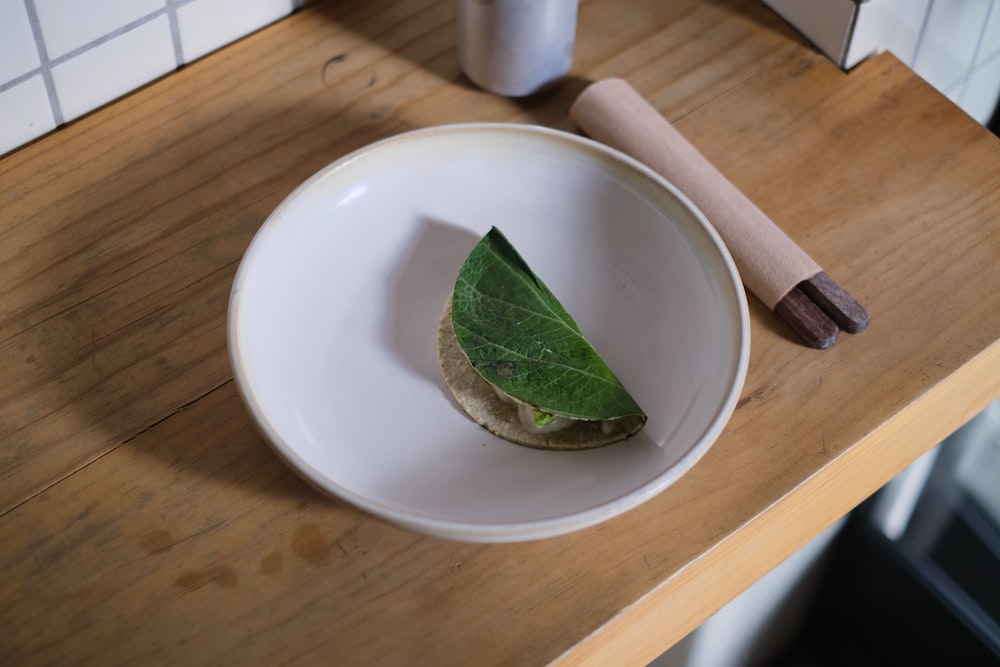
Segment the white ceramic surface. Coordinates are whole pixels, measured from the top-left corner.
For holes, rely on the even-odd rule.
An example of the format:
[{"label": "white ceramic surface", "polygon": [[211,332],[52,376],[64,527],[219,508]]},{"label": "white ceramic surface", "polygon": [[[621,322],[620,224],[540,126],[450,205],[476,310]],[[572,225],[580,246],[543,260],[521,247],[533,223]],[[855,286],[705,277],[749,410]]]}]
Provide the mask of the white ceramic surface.
[{"label": "white ceramic surface", "polygon": [[[475,124],[437,127],[404,134],[367,147],[328,166],[292,193],[262,226],[239,267],[230,302],[229,340],[236,381],[253,417],[285,461],[315,486],[399,526],[451,539],[500,542],[549,537],[597,524],[644,502],[677,480],[710,448],[732,413],[745,377],[749,348],[748,307],[735,267],[714,231],[662,178],[618,152],[572,134],[523,125]],[[440,378],[436,347],[437,322],[463,260],[491,224],[499,227],[567,308],[650,417],[644,431],[626,442],[583,452],[545,452],[501,441],[474,424],[453,404]]]}]

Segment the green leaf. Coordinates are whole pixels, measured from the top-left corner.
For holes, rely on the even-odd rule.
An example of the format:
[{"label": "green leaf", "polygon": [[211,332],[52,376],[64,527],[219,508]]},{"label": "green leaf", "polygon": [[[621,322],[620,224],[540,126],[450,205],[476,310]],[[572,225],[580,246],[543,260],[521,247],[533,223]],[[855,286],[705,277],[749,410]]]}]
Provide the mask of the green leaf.
[{"label": "green leaf", "polygon": [[549,414],[580,420],[604,420],[634,415],[643,416],[643,412],[618,379],[581,332],[577,324],[498,229],[492,228],[470,253],[457,278],[452,301],[452,318],[457,340],[475,369],[487,380],[512,397]]}]

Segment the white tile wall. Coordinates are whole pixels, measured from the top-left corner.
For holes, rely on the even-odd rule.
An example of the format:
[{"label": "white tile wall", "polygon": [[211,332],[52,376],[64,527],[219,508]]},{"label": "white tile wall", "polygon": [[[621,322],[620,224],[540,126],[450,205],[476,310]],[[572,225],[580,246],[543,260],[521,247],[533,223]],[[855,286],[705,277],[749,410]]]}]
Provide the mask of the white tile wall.
[{"label": "white tile wall", "polygon": [[856,14],[854,32],[850,39],[845,65],[850,68],[872,54],[885,50],[891,51],[906,62],[911,62],[916,52],[919,40],[925,28],[927,14],[931,0],[872,0],[856,4]]},{"label": "white tile wall", "polygon": [[932,0],[915,55],[910,63],[914,70],[932,85],[939,89],[980,123],[987,124],[1000,100],[1000,0]]},{"label": "white tile wall", "polygon": [[[1000,101],[1000,0],[868,0],[862,4],[859,19],[869,20],[881,11],[881,21],[869,21],[864,34],[855,33],[853,39],[861,38],[863,42],[877,43],[879,50],[888,50],[912,67],[914,71],[981,123],[986,125]],[[907,39],[898,39],[904,33]]]},{"label": "white tile wall", "polygon": [[36,74],[0,92],[0,154],[7,152],[55,128],[56,126],[45,84],[40,74]]},{"label": "white tile wall", "polygon": [[984,32],[978,51],[975,65],[983,64],[986,61],[1000,54],[1000,2],[994,1],[991,7],[991,11],[986,23],[983,28]]},{"label": "white tile wall", "polygon": [[0,156],[173,70],[291,13],[308,0],[0,0]]},{"label": "white tile wall", "polygon": [[48,58],[55,59],[125,27],[134,22],[147,17],[165,8],[166,0],[33,0],[34,5]]},{"label": "white tile wall", "polygon": [[53,67],[51,73],[64,121],[70,121],[99,106],[175,69],[177,64],[168,18],[163,14],[124,33],[86,50],[79,55]]},{"label": "white tile wall", "polygon": [[26,8],[21,0],[0,0],[0,50],[0,82],[15,79],[39,67],[40,59]]},{"label": "white tile wall", "polygon": [[[1000,0],[762,0],[806,36],[824,53],[845,69],[852,68],[870,55],[882,51],[890,51],[950,99],[981,123],[988,123],[1000,99]],[[830,18],[833,8],[846,6],[852,10],[848,20]]]},{"label": "white tile wall", "polygon": [[177,19],[179,24],[183,57],[189,61],[199,57],[254,30],[258,27],[274,21],[290,13],[293,8],[292,0],[202,0],[184,5],[177,10]]},{"label": "white tile wall", "polygon": [[958,84],[972,67],[976,53],[976,48],[991,5],[991,0],[945,0],[931,3],[925,26],[913,63],[914,70],[939,90],[947,90]]},{"label": "white tile wall", "polygon": [[962,88],[957,103],[968,113],[982,123],[987,123],[993,114],[1000,99],[1000,57],[994,57],[971,73]]}]

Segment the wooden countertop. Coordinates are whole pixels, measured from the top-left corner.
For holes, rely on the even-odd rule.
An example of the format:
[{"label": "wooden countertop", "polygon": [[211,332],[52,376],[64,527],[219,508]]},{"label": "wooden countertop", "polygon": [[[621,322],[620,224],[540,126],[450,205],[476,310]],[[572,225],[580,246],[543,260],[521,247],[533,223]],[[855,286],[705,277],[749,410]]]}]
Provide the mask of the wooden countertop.
[{"label": "wooden countertop", "polygon": [[[0,160],[0,359],[5,372],[0,398],[0,664],[66,664],[641,665],[652,659],[1000,394],[1000,142],[889,55],[876,56],[845,75],[755,0],[583,0],[573,76],[555,91],[523,102],[503,99],[470,87],[456,69],[454,3],[450,0],[321,3],[249,37]],[[410,128],[460,121],[527,121],[570,130],[567,107],[589,79],[624,76],[873,313],[869,330],[820,353],[799,345],[785,325],[751,298],[752,354],[743,400],[712,451],[674,487],[617,519],[566,537],[509,545],[469,545],[426,538],[389,526],[312,491],[258,437],[233,385],[226,349],[226,306],[235,269],[253,234],[272,209],[304,178],[352,149]]]}]

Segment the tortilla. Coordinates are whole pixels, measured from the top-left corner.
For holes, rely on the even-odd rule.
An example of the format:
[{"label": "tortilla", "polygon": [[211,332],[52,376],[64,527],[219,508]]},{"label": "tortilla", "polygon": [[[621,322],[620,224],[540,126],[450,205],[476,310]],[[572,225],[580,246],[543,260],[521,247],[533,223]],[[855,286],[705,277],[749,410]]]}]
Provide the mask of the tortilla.
[{"label": "tortilla", "polygon": [[525,430],[518,419],[516,406],[501,400],[492,387],[473,366],[457,341],[452,321],[451,299],[449,298],[440,322],[438,334],[438,347],[440,363],[445,384],[457,404],[473,421],[504,440],[530,447],[549,450],[582,450],[605,446],[625,439],[641,430],[646,420],[641,416],[628,416],[613,420],[614,426],[610,433],[603,433],[602,421],[579,421],[564,429],[548,433],[536,433]]}]

